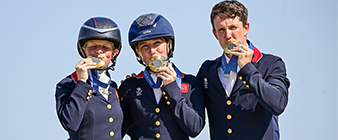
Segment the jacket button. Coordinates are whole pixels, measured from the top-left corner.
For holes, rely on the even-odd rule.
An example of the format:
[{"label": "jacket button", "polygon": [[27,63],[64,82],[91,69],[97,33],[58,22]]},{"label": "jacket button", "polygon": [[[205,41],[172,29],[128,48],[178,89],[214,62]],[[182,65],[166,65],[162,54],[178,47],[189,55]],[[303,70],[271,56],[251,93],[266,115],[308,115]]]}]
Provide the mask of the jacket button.
[{"label": "jacket button", "polygon": [[239,76],[239,79],[242,80],[243,79],[242,76]]},{"label": "jacket button", "polygon": [[109,122],[113,122],[114,120],[111,116],[109,119]]},{"label": "jacket button", "polygon": [[232,129],[229,128],[228,131],[229,135],[230,134],[232,133]]},{"label": "jacket button", "polygon": [[160,138],[160,134],[158,132],[155,136],[156,138]]},{"label": "jacket button", "polygon": [[246,85],[246,81],[242,81],[244,82],[242,83]]},{"label": "jacket button", "polygon": [[246,85],[247,88],[249,88],[249,85]]},{"label": "jacket button", "polygon": [[114,136],[114,132],[112,130],[110,133],[110,136]]},{"label": "jacket button", "polygon": [[228,121],[229,120],[233,117],[229,114],[227,116]]},{"label": "jacket button", "polygon": [[86,99],[89,100],[90,98],[90,96],[87,96]]},{"label": "jacket button", "polygon": [[166,95],[166,93],[164,92],[161,93],[164,95]]},{"label": "jacket button", "polygon": [[231,105],[232,102],[229,100],[225,103],[227,103],[227,105]]},{"label": "jacket button", "polygon": [[168,98],[169,97],[165,96],[165,100],[168,100]]},{"label": "jacket button", "polygon": [[107,106],[108,109],[111,109],[112,106],[109,104]]},{"label": "jacket button", "polygon": [[160,124],[159,120],[158,122],[157,120],[155,123],[156,126],[159,126]]},{"label": "jacket button", "polygon": [[159,113],[160,111],[159,107],[158,109],[157,107],[155,110],[156,113]]},{"label": "jacket button", "polygon": [[170,103],[171,102],[167,101],[167,105],[170,105]]}]

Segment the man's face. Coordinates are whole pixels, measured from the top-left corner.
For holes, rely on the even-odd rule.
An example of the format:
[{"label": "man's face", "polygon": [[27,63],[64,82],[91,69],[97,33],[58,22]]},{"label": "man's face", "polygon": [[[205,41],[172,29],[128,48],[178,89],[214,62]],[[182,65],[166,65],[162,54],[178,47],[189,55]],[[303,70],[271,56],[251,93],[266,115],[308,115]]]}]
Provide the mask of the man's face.
[{"label": "man's face", "polygon": [[249,23],[247,23],[243,28],[243,23],[240,21],[238,16],[237,15],[234,19],[230,18],[222,19],[218,16],[216,16],[213,21],[214,21],[215,30],[213,30],[213,33],[216,38],[223,49],[227,43],[228,42],[232,40],[236,40],[241,42],[244,45],[246,45],[246,38],[249,28]]},{"label": "man's face", "polygon": [[105,63],[102,68],[107,68],[112,58],[116,55],[115,50],[113,55],[113,46],[112,42],[105,40],[89,40],[83,48],[87,56],[91,56],[90,55],[99,57],[99,58],[103,59],[103,60]]},{"label": "man's face", "polygon": [[168,57],[167,52],[167,43],[164,38],[155,38],[157,39],[153,39],[142,41],[140,41],[136,50],[141,59],[144,61],[147,66],[149,66],[149,63],[152,57],[153,58],[155,56],[161,56]]}]

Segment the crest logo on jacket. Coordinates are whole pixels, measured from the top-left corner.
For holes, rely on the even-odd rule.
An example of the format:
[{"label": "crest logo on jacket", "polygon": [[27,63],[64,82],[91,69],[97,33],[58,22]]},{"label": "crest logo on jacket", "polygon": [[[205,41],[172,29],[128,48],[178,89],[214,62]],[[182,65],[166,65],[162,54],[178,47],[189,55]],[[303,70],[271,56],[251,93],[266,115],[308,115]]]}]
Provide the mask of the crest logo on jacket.
[{"label": "crest logo on jacket", "polygon": [[142,90],[139,86],[136,90],[136,92],[137,96],[141,95],[142,91]]},{"label": "crest logo on jacket", "polygon": [[207,78],[204,78],[204,89],[208,89],[208,82]]}]

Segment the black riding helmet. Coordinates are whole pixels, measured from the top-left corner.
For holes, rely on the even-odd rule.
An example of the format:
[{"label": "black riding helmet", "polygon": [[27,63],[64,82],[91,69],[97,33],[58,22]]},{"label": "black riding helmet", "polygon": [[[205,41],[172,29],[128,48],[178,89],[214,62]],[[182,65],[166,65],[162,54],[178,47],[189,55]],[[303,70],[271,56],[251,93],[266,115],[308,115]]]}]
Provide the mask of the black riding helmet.
[{"label": "black riding helmet", "polygon": [[135,19],[130,27],[128,35],[129,43],[131,47],[134,52],[138,62],[143,65],[146,66],[143,62],[139,57],[136,51],[136,47],[138,42],[145,40],[152,39],[160,37],[170,38],[172,41],[172,45],[170,49],[168,46],[168,58],[172,58],[173,57],[174,45],[175,40],[174,31],[169,21],[161,15],[154,13],[149,13],[141,15]]},{"label": "black riding helmet", "polygon": [[86,58],[87,57],[83,49],[82,48],[85,43],[89,40],[97,39],[100,40],[105,40],[113,42],[116,49],[118,49],[118,53],[115,56],[111,61],[113,63],[106,69],[110,69],[112,70],[116,69],[114,67],[116,63],[116,59],[121,50],[121,37],[119,28],[117,24],[112,20],[108,18],[102,17],[94,17],[89,19],[84,23],[80,29],[78,38],[77,49],[79,53],[82,58]]}]

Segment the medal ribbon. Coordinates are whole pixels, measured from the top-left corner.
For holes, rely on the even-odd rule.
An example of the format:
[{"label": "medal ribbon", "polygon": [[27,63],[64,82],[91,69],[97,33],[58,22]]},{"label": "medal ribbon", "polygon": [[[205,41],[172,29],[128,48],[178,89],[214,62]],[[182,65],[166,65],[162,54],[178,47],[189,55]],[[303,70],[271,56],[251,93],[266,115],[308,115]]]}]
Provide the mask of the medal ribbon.
[{"label": "medal ribbon", "polygon": [[[89,72],[89,76],[88,80],[90,81],[92,86],[94,89],[93,93],[94,91],[94,93],[97,92],[98,92],[99,87],[106,88],[107,88],[110,82],[106,83],[101,82],[98,78],[98,76],[97,69],[90,69]],[[109,82],[111,79],[110,75],[108,71],[106,71],[107,76],[109,77]]]},{"label": "medal ribbon", "polygon": [[157,79],[156,83],[155,83],[147,70],[145,68],[144,72],[144,76],[148,84],[153,88],[159,88],[162,83],[162,79],[161,78],[157,78]]},{"label": "medal ribbon", "polygon": [[[237,72],[238,64],[237,65],[238,56],[233,55],[230,60],[228,64],[226,61],[225,54],[224,52],[221,58],[221,63],[224,75],[225,74],[230,74],[230,70],[231,71]],[[252,51],[254,47],[252,43],[250,41],[249,47]]]},{"label": "medal ribbon", "polygon": [[225,74],[230,74],[230,70],[231,71],[237,72],[238,63],[237,65],[238,56],[233,55],[230,60],[228,64],[226,61],[225,54],[224,52],[221,58],[221,63],[224,75]]}]

